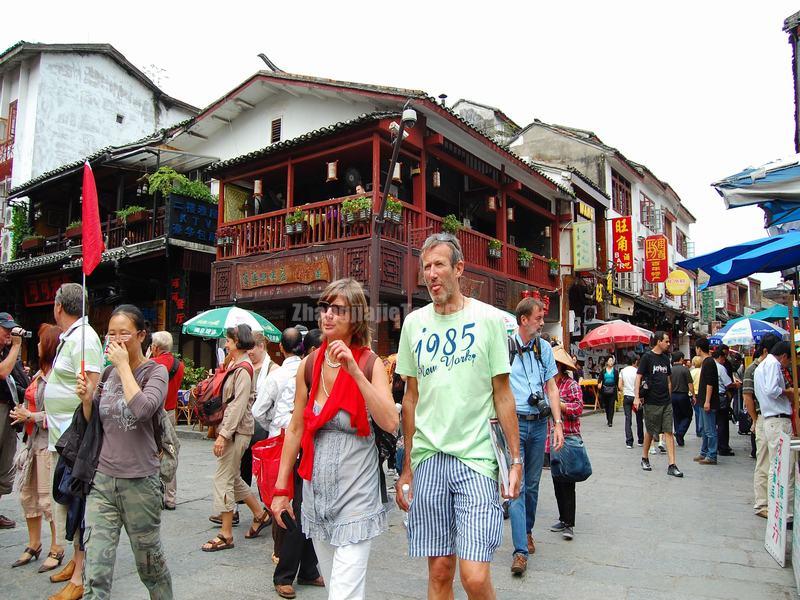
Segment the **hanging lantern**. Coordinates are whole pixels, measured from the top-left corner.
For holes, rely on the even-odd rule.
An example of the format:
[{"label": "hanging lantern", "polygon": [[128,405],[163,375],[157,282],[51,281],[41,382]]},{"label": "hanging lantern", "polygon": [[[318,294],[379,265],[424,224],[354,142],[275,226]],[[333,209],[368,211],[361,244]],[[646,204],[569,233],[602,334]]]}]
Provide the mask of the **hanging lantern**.
[{"label": "hanging lantern", "polygon": [[137,187],[136,194],[137,197],[140,197],[142,194],[142,187],[140,183]]},{"label": "hanging lantern", "polygon": [[402,181],[401,176],[402,163],[400,162],[396,162],[394,168],[392,178],[392,180],[399,183]]},{"label": "hanging lantern", "polygon": [[263,186],[263,181],[259,179],[258,179],[254,181],[254,195],[260,196],[264,195],[262,194]]},{"label": "hanging lantern", "polygon": [[337,161],[327,162],[327,177],[326,182],[338,181],[338,159]]},{"label": "hanging lantern", "polygon": [[147,195],[148,193],[148,184],[147,180],[145,180],[142,186],[142,193],[143,195]]},{"label": "hanging lantern", "polygon": [[489,196],[487,199],[487,210],[494,211],[496,211],[497,207],[497,198],[494,196]]},{"label": "hanging lantern", "polygon": [[441,184],[441,176],[440,172],[438,168],[433,171],[432,176],[432,184],[433,188],[437,189],[440,188]]},{"label": "hanging lantern", "polygon": [[508,207],[507,210],[507,221],[512,222],[515,220],[514,209],[513,207]]},{"label": "hanging lantern", "polygon": [[544,237],[549,238],[551,237],[551,227],[549,226],[545,226],[544,231]]}]

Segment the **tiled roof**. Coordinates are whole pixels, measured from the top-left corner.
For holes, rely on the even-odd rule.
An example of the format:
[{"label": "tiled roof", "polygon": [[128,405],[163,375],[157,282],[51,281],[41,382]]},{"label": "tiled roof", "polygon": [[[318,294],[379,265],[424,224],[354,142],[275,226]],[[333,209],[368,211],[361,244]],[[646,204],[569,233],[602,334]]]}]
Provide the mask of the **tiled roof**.
[{"label": "tiled roof", "polygon": [[375,112],[371,113],[365,113],[347,121],[343,121],[319,128],[291,139],[281,141],[243,155],[217,162],[206,168],[208,172],[217,172],[240,164],[244,164],[305,143],[330,136],[364,124],[389,118],[400,117],[399,113],[393,112]]}]

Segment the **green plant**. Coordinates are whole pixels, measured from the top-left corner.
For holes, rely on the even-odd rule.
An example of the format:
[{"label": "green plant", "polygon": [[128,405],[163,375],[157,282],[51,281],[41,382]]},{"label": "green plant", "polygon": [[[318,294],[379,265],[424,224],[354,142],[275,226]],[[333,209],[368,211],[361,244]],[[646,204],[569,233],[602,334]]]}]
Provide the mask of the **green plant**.
[{"label": "green plant", "polygon": [[28,234],[30,235],[26,235],[22,238],[21,242],[24,242],[34,240],[44,240],[44,236],[37,234]]},{"label": "green plant", "polygon": [[138,213],[147,211],[146,207],[136,205],[132,205],[120,210],[117,210],[115,213],[117,218],[125,222],[129,216],[133,215]]},{"label": "green plant", "polygon": [[302,209],[298,208],[290,214],[287,214],[286,221],[286,225],[293,225],[297,223],[305,221],[305,213]]},{"label": "green plant", "polygon": [[27,236],[31,235],[32,231],[28,222],[28,216],[26,207],[22,206],[13,206],[12,213],[11,223],[8,228],[12,230],[12,240],[11,259],[15,258],[19,256],[20,248],[23,239]]},{"label": "green plant", "polygon": [[363,211],[370,210],[372,206],[372,198],[365,196],[361,196],[363,197],[356,198],[354,202],[355,202],[356,211]]},{"label": "green plant", "polygon": [[355,203],[355,199],[347,199],[342,202],[341,207],[341,213],[344,215],[352,214],[356,212]]},{"label": "green plant", "polygon": [[519,248],[518,253],[518,262],[530,262],[532,258],[532,252],[524,248]]},{"label": "green plant", "polygon": [[80,220],[75,220],[73,221],[72,221],[67,225],[67,229],[71,229],[78,228],[82,226],[82,221]]},{"label": "green plant", "polygon": [[396,213],[400,213],[402,210],[402,203],[394,198],[393,196],[387,196],[386,208],[387,212]]},{"label": "green plant", "polygon": [[201,381],[207,378],[208,374],[207,369],[201,366],[196,366],[191,358],[187,357],[182,357],[179,354],[175,356],[184,362],[184,375],[181,384],[181,389],[189,389],[193,387]]},{"label": "green plant", "polygon": [[556,259],[551,257],[548,261],[548,266],[550,270],[556,270],[560,268],[560,262]]},{"label": "green plant", "polygon": [[496,239],[491,239],[488,245],[489,249],[494,250],[499,250],[503,247],[500,241]]},{"label": "green plant", "polygon": [[218,198],[212,194],[208,188],[202,181],[192,180],[169,167],[161,167],[155,172],[147,176],[149,193],[154,196],[156,192],[160,192],[163,197],[169,196],[170,192],[195,199],[214,203],[218,202]]},{"label": "green plant", "polygon": [[453,214],[448,214],[443,218],[442,225],[442,230],[447,233],[455,235],[462,229],[462,225],[458,218]]}]

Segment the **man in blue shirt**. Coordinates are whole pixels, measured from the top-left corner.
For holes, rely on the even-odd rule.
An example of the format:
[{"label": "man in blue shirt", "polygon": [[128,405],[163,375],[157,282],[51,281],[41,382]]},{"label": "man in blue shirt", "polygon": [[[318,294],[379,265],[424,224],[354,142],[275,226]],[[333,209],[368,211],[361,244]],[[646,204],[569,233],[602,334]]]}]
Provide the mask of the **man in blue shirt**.
[{"label": "man in blue shirt", "polygon": [[520,494],[510,505],[509,514],[511,522],[514,551],[511,572],[519,577],[525,572],[529,554],[535,553],[535,544],[532,534],[538,501],[538,491],[544,459],[545,444],[547,436],[547,415],[542,413],[539,407],[540,401],[548,401],[554,422],[553,449],[560,449],[564,440],[558,389],[554,380],[557,370],[552,349],[549,343],[539,338],[544,322],[544,305],[540,300],[528,297],[520,301],[515,310],[519,331],[512,337],[516,342],[516,349],[511,360],[511,385],[514,396],[519,425],[521,455],[523,459],[523,479]]}]

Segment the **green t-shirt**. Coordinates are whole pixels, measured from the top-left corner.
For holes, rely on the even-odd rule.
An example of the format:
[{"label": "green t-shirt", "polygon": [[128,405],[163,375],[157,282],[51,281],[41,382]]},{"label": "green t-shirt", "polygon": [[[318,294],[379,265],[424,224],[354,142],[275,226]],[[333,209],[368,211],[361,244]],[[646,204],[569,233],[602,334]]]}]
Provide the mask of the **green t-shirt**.
[{"label": "green t-shirt", "polygon": [[475,299],[468,299],[463,310],[449,315],[436,314],[433,303],[412,313],[403,322],[397,361],[396,373],[417,378],[419,394],[415,415],[415,430],[411,459],[414,470],[422,461],[439,452],[454,456],[478,473],[497,479],[497,466],[489,431],[488,420],[496,415],[493,399],[492,377],[510,372],[506,331],[499,310]]}]

